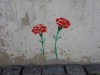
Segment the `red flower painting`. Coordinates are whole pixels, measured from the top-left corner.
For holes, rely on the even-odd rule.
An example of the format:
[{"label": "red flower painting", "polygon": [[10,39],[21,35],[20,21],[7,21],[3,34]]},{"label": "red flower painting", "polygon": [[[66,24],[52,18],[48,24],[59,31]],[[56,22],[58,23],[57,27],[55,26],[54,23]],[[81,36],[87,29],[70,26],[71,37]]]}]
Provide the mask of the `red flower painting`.
[{"label": "red flower painting", "polygon": [[66,19],[62,18],[57,18],[56,20],[56,24],[61,28],[68,28],[70,26],[70,22]]},{"label": "red flower painting", "polygon": [[42,24],[37,24],[39,25],[34,26],[32,30],[33,33],[36,34],[40,34],[47,31],[46,28],[47,27]]},{"label": "red flower painting", "polygon": [[[70,24],[69,20],[68,20],[64,18],[57,18],[56,21],[56,23],[58,26],[57,32],[55,36],[54,37],[55,41],[54,39],[54,51],[56,58],[57,61],[58,59],[58,50],[57,43],[58,39],[62,37],[59,37],[59,33],[62,29],[66,28],[64,29],[69,28]],[[46,39],[47,38],[43,38],[43,33],[46,32],[47,32],[47,27],[43,24],[39,24],[35,26],[32,28],[32,33],[36,34],[40,34],[39,35],[41,39],[40,41],[39,39],[40,44],[41,42],[42,48],[39,50],[42,51],[44,57],[45,52],[44,54],[45,50],[44,47],[44,43]]]},{"label": "red flower painting", "polygon": [[58,24],[58,29],[56,35],[53,37],[55,38],[54,51],[56,56],[56,60],[58,60],[58,54],[57,50],[58,46],[57,48],[57,42],[59,38],[62,38],[58,36],[59,32],[64,28],[68,28],[70,25],[70,24],[69,20],[68,20],[64,18],[57,18],[56,21],[57,26]]},{"label": "red flower painting", "polygon": [[42,45],[42,49],[39,50],[42,51],[44,57],[45,48],[44,50],[44,43],[46,39],[47,38],[43,39],[43,33],[47,31],[47,27],[46,26],[42,24],[39,24],[37,25],[32,28],[32,32],[35,34],[39,34],[39,35],[41,39],[42,40],[39,40]]}]

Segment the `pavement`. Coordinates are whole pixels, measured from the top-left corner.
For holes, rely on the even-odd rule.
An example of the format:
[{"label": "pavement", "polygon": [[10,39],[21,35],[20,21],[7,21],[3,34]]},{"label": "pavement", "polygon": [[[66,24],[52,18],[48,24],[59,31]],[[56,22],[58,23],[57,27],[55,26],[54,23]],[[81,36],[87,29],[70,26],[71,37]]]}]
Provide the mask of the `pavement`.
[{"label": "pavement", "polygon": [[100,64],[88,64],[84,65],[76,64],[66,64],[62,65],[12,65],[8,66],[0,67],[0,75],[100,75]]}]

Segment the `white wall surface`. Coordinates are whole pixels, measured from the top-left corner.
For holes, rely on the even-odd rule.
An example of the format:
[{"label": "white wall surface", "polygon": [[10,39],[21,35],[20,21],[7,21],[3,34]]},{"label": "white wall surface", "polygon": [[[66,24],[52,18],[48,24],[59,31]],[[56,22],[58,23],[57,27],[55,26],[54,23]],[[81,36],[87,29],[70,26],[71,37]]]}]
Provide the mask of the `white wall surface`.
[{"label": "white wall surface", "polygon": [[33,26],[38,25],[36,24],[42,23],[47,26],[47,31],[48,32],[44,33],[44,37],[47,38],[45,44],[45,51],[46,49],[45,56],[46,60],[44,62],[45,64],[50,63],[55,63],[55,56],[53,50],[54,43],[54,39],[53,37],[57,31],[56,18],[61,17],[63,17],[67,19],[71,22],[71,26],[67,29],[63,29],[60,33],[60,37],[61,35],[62,37],[58,42],[58,44],[57,44],[59,48],[58,52],[59,56],[59,63],[99,63],[100,61],[100,0],[0,0],[0,65],[13,64],[31,64],[29,63],[38,64],[42,64],[43,62],[43,58],[42,58],[40,50],[41,46],[40,42],[38,40],[40,39],[39,35],[36,35],[31,32]]}]

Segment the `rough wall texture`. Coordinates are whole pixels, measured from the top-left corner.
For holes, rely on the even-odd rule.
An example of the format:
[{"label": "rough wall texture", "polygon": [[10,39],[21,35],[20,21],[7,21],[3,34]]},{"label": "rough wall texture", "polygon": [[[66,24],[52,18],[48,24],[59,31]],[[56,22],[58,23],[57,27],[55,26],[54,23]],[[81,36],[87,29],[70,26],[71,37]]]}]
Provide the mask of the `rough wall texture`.
[{"label": "rough wall texture", "polygon": [[[96,63],[100,62],[100,0],[0,0],[0,65],[15,64],[27,64],[31,63],[35,64],[50,63],[55,63],[55,56],[53,50],[54,41],[53,36],[55,35],[57,28],[57,26],[55,22],[55,19],[59,17],[63,17],[69,19],[71,23],[71,27],[68,29],[62,30],[60,34],[60,35],[64,37],[62,38],[58,41],[59,51],[58,50],[59,55],[59,59],[60,59],[59,63],[62,63],[61,61],[63,61],[63,63],[74,63],[72,62],[85,63]],[[45,55],[46,61],[44,63],[43,59],[43,58],[40,52],[41,44],[37,41],[41,38],[37,35],[34,35],[31,31],[32,27],[38,23],[42,23],[46,25],[48,28],[47,34],[46,32],[43,36],[47,38],[45,48],[46,50]]]}]

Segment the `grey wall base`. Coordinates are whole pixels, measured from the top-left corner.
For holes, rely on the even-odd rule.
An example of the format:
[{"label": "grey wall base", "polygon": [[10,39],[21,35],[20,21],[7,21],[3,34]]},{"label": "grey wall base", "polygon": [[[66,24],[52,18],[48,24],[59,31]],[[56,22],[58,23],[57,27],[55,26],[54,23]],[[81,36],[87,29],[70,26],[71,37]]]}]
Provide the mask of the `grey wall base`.
[{"label": "grey wall base", "polygon": [[5,66],[7,67],[0,68],[0,75],[100,75],[100,64],[92,64],[86,65],[72,64],[69,64],[65,65],[46,65],[42,66],[36,65],[24,65],[26,66],[17,65]]}]

